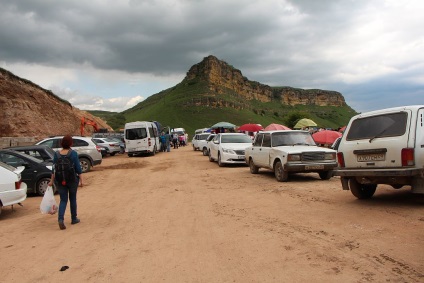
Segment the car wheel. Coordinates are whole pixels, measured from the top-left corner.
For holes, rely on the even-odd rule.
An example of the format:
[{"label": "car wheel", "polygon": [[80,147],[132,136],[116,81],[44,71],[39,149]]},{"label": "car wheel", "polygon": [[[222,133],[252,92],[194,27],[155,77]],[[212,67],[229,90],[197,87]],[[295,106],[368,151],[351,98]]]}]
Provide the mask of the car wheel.
[{"label": "car wheel", "polygon": [[218,151],[218,163],[219,167],[223,167],[226,165],[222,162],[221,158],[221,155]]},{"label": "car wheel", "polygon": [[153,157],[156,153],[156,151],[157,149],[155,145],[154,148],[151,154]]},{"label": "car wheel", "polygon": [[208,155],[209,157],[209,161],[211,162],[215,161],[214,160],[211,155],[211,154],[210,150]]},{"label": "car wheel", "polygon": [[84,173],[89,172],[91,168],[91,164],[89,160],[88,159],[83,157],[84,158],[80,158],[80,163],[82,171],[82,173]]},{"label": "car wheel", "polygon": [[288,179],[288,172],[284,170],[282,165],[281,161],[277,161],[274,168],[274,173],[277,180],[277,181],[282,182],[286,182]]},{"label": "car wheel", "polygon": [[323,171],[318,173],[321,179],[324,180],[328,180],[333,176],[333,172],[331,171]]},{"label": "car wheel", "polygon": [[36,192],[39,196],[43,196],[47,189],[48,185],[49,181],[50,183],[50,178],[43,178],[39,180],[36,185]]},{"label": "car wheel", "polygon": [[351,178],[350,180],[349,178],[349,187],[351,191],[352,194],[359,199],[367,199],[372,197],[376,190],[377,186],[378,185],[372,184],[360,184],[355,178]]},{"label": "car wheel", "polygon": [[251,174],[258,174],[259,170],[259,166],[258,168],[254,163],[253,159],[251,158],[249,161],[249,165]]},{"label": "car wheel", "polygon": [[111,155],[109,156],[113,156],[117,153],[114,152],[109,154]]},{"label": "car wheel", "polygon": [[196,149],[194,145],[192,145],[194,151],[196,151]]}]

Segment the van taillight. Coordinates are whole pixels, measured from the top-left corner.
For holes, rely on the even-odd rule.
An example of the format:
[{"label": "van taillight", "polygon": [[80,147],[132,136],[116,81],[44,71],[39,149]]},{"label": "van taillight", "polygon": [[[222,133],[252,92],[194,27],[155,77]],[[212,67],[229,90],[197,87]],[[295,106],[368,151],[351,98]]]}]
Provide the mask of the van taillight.
[{"label": "van taillight", "polygon": [[403,166],[413,166],[414,164],[414,149],[412,148],[403,148],[401,152],[402,167]]},{"label": "van taillight", "polygon": [[148,138],[148,146],[151,146],[151,138]]},{"label": "van taillight", "polygon": [[21,185],[21,181],[17,181],[19,182],[15,182],[15,190],[19,190]]},{"label": "van taillight", "polygon": [[342,152],[338,152],[337,154],[338,164],[339,162],[339,167],[345,167],[344,158],[344,157]]}]

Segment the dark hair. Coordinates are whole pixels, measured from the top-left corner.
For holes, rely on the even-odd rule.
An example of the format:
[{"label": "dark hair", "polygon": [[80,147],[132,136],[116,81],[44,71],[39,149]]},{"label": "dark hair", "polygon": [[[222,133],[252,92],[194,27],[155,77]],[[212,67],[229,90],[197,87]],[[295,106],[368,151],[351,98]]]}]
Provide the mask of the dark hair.
[{"label": "dark hair", "polygon": [[68,149],[72,146],[73,142],[72,137],[69,135],[67,135],[62,138],[61,145],[63,149]]}]

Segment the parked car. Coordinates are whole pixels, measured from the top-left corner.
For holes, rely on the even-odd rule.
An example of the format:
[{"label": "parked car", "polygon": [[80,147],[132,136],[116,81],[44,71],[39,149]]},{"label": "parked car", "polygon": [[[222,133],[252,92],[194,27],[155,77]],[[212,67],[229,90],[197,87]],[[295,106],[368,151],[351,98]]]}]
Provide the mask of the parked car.
[{"label": "parked car", "polygon": [[23,166],[25,169],[21,173],[22,179],[27,185],[27,192],[31,193],[35,193],[42,196],[45,192],[50,181],[52,172],[53,164],[51,161],[43,161],[37,158],[28,155],[24,153],[12,150],[4,149],[0,151],[0,162],[7,164],[16,168]]},{"label": "parked car", "polygon": [[413,193],[424,193],[424,105],[412,105],[385,109],[364,113],[352,117],[345,130],[338,148],[338,158],[339,166],[334,174],[340,176],[343,190],[350,190],[353,195],[359,199],[372,198],[379,184],[391,185],[395,189],[410,185]]},{"label": "parked car", "polygon": [[[102,163],[102,156],[100,147],[93,141],[91,137],[73,136],[73,144],[71,148],[77,152],[79,157],[83,173],[90,171],[92,166],[99,165]],[[62,149],[60,144],[63,136],[56,136],[54,137],[50,137],[36,143],[38,145],[45,145],[51,148],[56,151]]]},{"label": "parked car", "polygon": [[202,150],[203,153],[203,148],[206,147],[206,140],[210,133],[198,133],[200,134],[195,134],[192,140],[192,146],[194,151],[198,150]]},{"label": "parked car", "polygon": [[121,154],[125,153],[125,143],[124,138],[116,137],[111,137],[109,138],[119,143],[120,148],[120,152]]},{"label": "parked car", "polygon": [[332,177],[333,168],[337,167],[336,156],[336,151],[328,148],[318,147],[311,135],[308,131],[292,130],[281,130],[275,131],[258,132],[252,145],[246,150],[245,161],[249,166],[251,174],[258,174],[260,167],[274,171],[275,176],[278,181],[283,182],[288,181],[289,173],[317,172],[322,180],[326,180]]},{"label": "parked car", "polygon": [[220,133],[215,136],[210,144],[209,159],[212,162],[216,160],[221,168],[226,164],[245,164],[245,149],[250,146],[252,142],[251,138],[247,135],[242,133]]},{"label": "parked car", "polygon": [[206,140],[206,144],[202,149],[203,155],[205,156],[209,156],[210,148],[210,144],[216,135],[217,134],[211,134],[206,138],[205,142]]},{"label": "parked car", "polygon": [[1,162],[0,163],[0,214],[3,207],[12,205],[19,204],[25,200],[27,196],[27,186],[25,182],[22,182],[21,173],[25,167],[16,168]]},{"label": "parked car", "polygon": [[53,149],[47,146],[43,145],[30,145],[26,146],[20,146],[5,148],[25,153],[26,154],[34,157],[44,161],[53,161],[54,156],[55,152]]},{"label": "parked car", "polygon": [[100,150],[102,157],[102,158],[107,156],[109,154],[109,150],[108,147],[107,147],[104,145],[102,145],[98,144],[99,148],[100,146]]},{"label": "parked car", "polygon": [[105,147],[108,149],[108,153],[112,156],[113,156],[121,151],[120,147],[119,142],[110,138],[93,138],[93,140],[96,144],[100,146]]}]

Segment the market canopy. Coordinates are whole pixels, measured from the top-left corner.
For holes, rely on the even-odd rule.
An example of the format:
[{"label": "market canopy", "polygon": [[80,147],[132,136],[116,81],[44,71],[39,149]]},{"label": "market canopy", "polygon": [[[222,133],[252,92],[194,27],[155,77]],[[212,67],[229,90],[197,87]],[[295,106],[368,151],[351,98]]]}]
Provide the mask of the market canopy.
[{"label": "market canopy", "polygon": [[271,123],[273,124],[268,125],[264,130],[264,131],[281,130],[292,130],[288,127],[280,124]]},{"label": "market canopy", "polygon": [[321,144],[333,144],[334,142],[337,138],[342,136],[343,135],[339,132],[330,130],[322,130],[312,134],[312,136],[316,143]]},{"label": "market canopy", "polygon": [[307,127],[317,127],[317,125],[313,120],[305,118],[299,120],[294,127],[295,129],[299,129]]},{"label": "market canopy", "polygon": [[240,131],[255,132],[257,132],[264,129],[263,128],[260,124],[245,124],[241,126],[237,129]]},{"label": "market canopy", "polygon": [[229,129],[234,128],[237,126],[233,124],[228,122],[220,122],[218,123],[217,123],[212,126],[211,125],[211,129],[224,128]]}]

